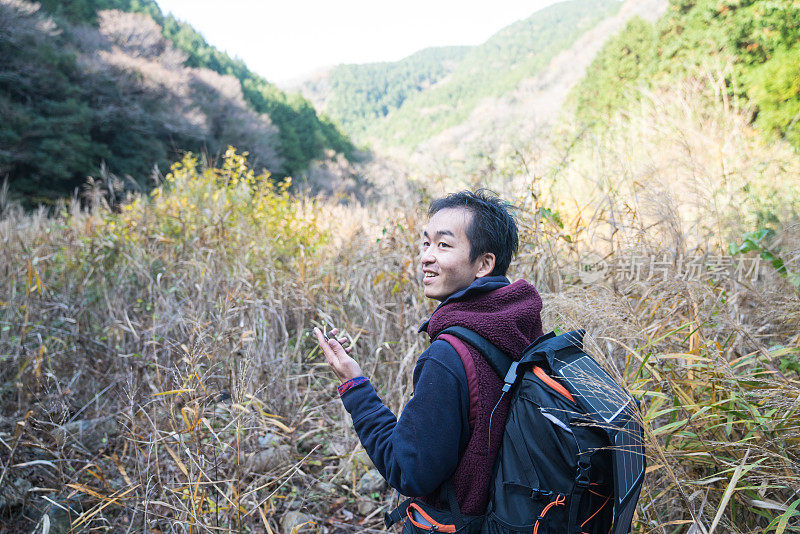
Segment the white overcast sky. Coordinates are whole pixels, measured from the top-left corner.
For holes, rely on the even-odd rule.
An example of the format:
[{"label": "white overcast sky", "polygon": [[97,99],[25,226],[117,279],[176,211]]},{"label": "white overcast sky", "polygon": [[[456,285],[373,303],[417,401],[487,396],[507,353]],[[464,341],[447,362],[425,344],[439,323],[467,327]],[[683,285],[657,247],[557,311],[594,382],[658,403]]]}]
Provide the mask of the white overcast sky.
[{"label": "white overcast sky", "polygon": [[234,56],[244,60],[251,69],[273,82],[282,83],[304,76],[322,68],[342,63],[357,63],[398,60],[425,47],[449,45],[472,45],[482,43],[502,27],[528,16],[557,0],[406,0],[400,1],[362,0],[156,0],[163,11],[189,23],[202,33],[208,42]]}]

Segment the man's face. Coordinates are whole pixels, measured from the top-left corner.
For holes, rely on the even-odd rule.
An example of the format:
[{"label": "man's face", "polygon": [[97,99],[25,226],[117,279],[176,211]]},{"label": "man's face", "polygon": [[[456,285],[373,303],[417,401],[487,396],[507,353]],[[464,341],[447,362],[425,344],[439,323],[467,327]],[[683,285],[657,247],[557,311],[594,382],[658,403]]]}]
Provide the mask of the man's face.
[{"label": "man's face", "polygon": [[491,268],[486,272],[485,255],[470,263],[470,244],[466,235],[466,230],[473,216],[471,212],[462,208],[449,208],[440,210],[431,217],[424,232],[420,259],[423,273],[424,293],[426,297],[442,301],[454,292],[471,284],[476,278],[487,275],[493,267],[494,261],[492,254]]}]

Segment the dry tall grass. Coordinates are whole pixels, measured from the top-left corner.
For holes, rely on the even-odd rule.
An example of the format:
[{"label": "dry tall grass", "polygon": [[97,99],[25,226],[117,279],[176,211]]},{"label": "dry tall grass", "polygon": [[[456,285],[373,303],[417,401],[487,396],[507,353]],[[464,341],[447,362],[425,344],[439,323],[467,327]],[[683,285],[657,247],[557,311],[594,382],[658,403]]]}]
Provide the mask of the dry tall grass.
[{"label": "dry tall grass", "polygon": [[[334,390],[335,383],[309,334],[314,324],[337,324],[356,340],[356,354],[384,400],[398,413],[408,398],[414,361],[427,344],[415,329],[433,306],[423,298],[415,270],[421,212],[418,201],[390,207],[294,197],[256,177],[232,150],[220,169],[203,169],[187,158],[152,196],[135,198],[116,213],[97,202],[88,212],[74,203],[55,214],[25,214],[2,201],[0,268],[4,282],[0,294],[0,396],[0,523],[8,531],[75,529],[136,532],[259,531],[382,532],[380,513],[393,502],[394,493],[356,490],[367,463]],[[542,176],[525,186],[520,218],[524,247],[510,274],[532,280],[544,295],[546,328],[587,327],[590,348],[641,400],[648,429],[648,473],[634,532],[797,532],[800,478],[800,348],[797,291],[786,279],[767,269],[757,282],[716,279],[705,269],[690,277],[675,275],[675,264],[650,279],[626,280],[610,268],[587,284],[576,267],[587,250],[606,252],[622,243],[646,255],[682,244],[684,253],[719,253],[725,230],[749,229],[750,207],[734,221],[713,212],[693,226],[719,239],[713,247],[689,236],[682,209],[666,209],[653,220],[643,216],[640,172],[619,174],[613,167],[583,166],[587,155],[552,170],[573,181],[582,176],[598,186],[588,196],[544,193]],[[799,251],[797,227],[786,226],[777,246],[790,268]],[[738,145],[720,156],[725,169],[742,154]],[[713,179],[716,172],[696,163],[697,180]],[[593,154],[613,154],[620,137],[608,137],[611,144]],[[588,235],[611,237],[599,247]],[[690,150],[693,159],[710,152]],[[648,195],[659,189],[642,185]]]}]

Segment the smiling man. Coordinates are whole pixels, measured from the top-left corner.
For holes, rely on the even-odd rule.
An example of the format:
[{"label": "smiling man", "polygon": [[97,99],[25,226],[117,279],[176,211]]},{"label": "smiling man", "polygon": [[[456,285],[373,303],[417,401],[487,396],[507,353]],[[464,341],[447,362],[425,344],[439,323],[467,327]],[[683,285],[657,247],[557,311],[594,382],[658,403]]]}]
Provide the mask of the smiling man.
[{"label": "smiling man", "polygon": [[[428,222],[423,234],[420,260],[425,296],[441,303],[420,328],[433,342],[419,357],[413,375],[414,394],[398,419],[382,402],[356,362],[342,345],[345,339],[326,339],[317,328],[315,333],[329,363],[342,382],[338,390],[361,442],[374,464],[390,485],[405,495],[419,498],[430,505],[441,507],[443,499],[455,497],[462,514],[476,516],[484,513],[488,502],[490,478],[508,414],[509,398],[501,399],[502,381],[479,352],[468,345],[462,345],[469,355],[460,355],[451,343],[436,336],[449,326],[462,326],[478,333],[514,359],[520,359],[522,350],[542,334],[541,299],[534,287],[522,280],[511,283],[505,274],[518,247],[517,227],[504,202],[495,195],[480,191],[455,193],[434,201],[430,206]],[[470,398],[470,388],[478,397]]]}]

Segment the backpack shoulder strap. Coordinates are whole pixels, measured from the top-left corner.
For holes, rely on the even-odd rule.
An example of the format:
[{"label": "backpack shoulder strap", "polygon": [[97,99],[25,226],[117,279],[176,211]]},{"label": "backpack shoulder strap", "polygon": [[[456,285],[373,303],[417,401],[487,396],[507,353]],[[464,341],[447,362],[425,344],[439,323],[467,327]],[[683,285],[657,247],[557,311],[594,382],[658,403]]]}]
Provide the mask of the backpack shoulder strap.
[{"label": "backpack shoulder strap", "polygon": [[520,361],[521,363],[536,362],[545,362],[551,369],[556,370],[556,354],[566,350],[571,353],[574,352],[583,352],[583,344],[584,330],[581,329],[557,335],[553,332],[539,338],[526,348]]},{"label": "backpack shoulder strap", "polygon": [[458,326],[453,326],[445,329],[439,334],[439,338],[444,334],[449,334],[471,345],[482,354],[493,369],[501,379],[506,377],[513,362],[513,360],[499,350],[496,346],[479,334],[467,328]]},{"label": "backpack shoulder strap", "polygon": [[468,349],[460,339],[454,335],[442,332],[436,338],[447,342],[455,349],[459,356],[465,369],[467,380],[469,399],[469,411],[468,418],[471,432],[474,428],[478,407],[478,385],[477,374],[472,356]]}]

